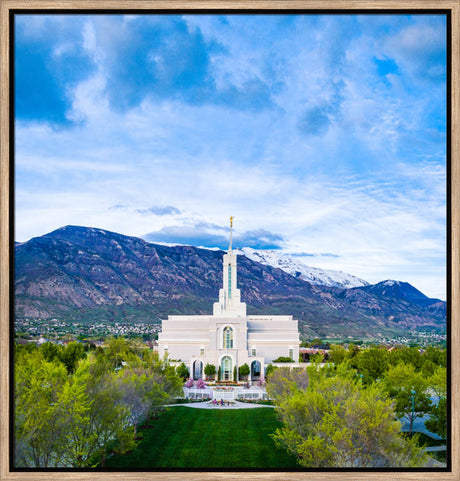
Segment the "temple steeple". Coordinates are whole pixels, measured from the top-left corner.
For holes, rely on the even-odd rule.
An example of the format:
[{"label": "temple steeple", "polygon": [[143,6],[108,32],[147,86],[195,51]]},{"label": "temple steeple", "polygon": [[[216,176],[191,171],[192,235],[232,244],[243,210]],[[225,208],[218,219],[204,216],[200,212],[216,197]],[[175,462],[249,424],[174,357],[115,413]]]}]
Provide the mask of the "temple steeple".
[{"label": "temple steeple", "polygon": [[237,317],[246,316],[246,304],[240,301],[240,291],[237,287],[237,256],[232,250],[233,215],[230,218],[230,239],[228,251],[223,257],[223,287],[219,292],[219,302],[214,303],[213,310],[215,316],[222,316]]},{"label": "temple steeple", "polygon": [[232,248],[232,237],[233,221],[234,216],[230,216],[230,237],[229,250],[227,251],[231,252]]}]

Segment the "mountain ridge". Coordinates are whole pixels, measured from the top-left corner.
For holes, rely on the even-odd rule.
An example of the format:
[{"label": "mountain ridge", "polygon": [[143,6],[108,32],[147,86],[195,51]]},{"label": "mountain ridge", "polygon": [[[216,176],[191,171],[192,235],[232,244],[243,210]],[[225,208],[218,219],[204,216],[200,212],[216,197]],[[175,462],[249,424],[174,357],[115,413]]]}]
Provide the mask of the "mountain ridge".
[{"label": "mountain ridge", "polygon": [[[166,246],[96,228],[67,226],[15,246],[15,276],[16,316],[22,318],[60,318],[90,321],[99,319],[132,321],[144,319],[158,321],[170,314],[210,314],[222,283],[222,257],[225,251],[204,249],[191,246]],[[424,306],[415,304],[404,298],[392,298],[390,294],[372,292],[371,286],[345,288],[315,285],[287,273],[281,269],[259,263],[241,255],[238,258],[238,286],[251,314],[291,314],[298,320],[302,335],[379,337],[413,329],[442,329],[446,325],[442,302]],[[427,298],[421,292],[415,299]]]}]

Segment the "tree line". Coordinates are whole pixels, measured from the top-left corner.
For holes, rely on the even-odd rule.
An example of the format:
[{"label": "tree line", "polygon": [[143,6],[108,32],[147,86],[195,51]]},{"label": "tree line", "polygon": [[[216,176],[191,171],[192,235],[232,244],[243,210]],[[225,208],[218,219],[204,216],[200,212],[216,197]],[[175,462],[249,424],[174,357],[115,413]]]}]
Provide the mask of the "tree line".
[{"label": "tree line", "polygon": [[[268,394],[274,401],[283,426],[272,435],[278,444],[297,456],[300,465],[307,467],[393,467],[426,466],[427,457],[414,438],[401,436],[401,424],[398,419],[407,418],[412,435],[413,422],[417,417],[429,414],[426,428],[446,439],[447,432],[447,359],[445,350],[432,348],[421,351],[415,348],[401,348],[390,351],[380,348],[361,349],[354,344],[348,347],[332,346],[328,363],[320,363],[320,355],[308,368],[280,368],[270,365],[266,372]],[[105,348],[86,350],[81,343],[73,342],[64,347],[48,342],[39,347],[33,344],[16,346],[15,356],[14,453],[16,467],[73,467],[80,468],[104,466],[108,456],[134,450],[137,444],[137,427],[156,417],[162,407],[182,395],[183,382],[189,375],[186,365],[180,365],[177,370],[141,343],[120,338],[107,340]],[[204,371],[208,375],[215,375],[216,370],[207,366]]]},{"label": "tree line", "polygon": [[123,338],[108,339],[107,347],[86,352],[81,343],[72,342],[65,347],[50,343],[38,347],[33,344],[23,346],[17,345],[15,351],[14,458],[16,467],[35,467],[40,468],[63,467],[75,467],[79,468],[103,466],[110,453],[122,454],[136,447],[137,426],[155,416],[162,407],[181,394],[182,382],[171,366],[151,350],[146,348],[140,343],[128,342]]},{"label": "tree line", "polygon": [[[432,462],[418,445],[416,436],[412,437],[413,423],[416,418],[428,414],[427,428],[445,439],[447,434],[447,359],[445,350],[432,348],[421,351],[416,348],[401,348],[390,351],[384,348],[359,349],[356,345],[350,345],[347,349],[342,346],[332,346],[329,361],[321,364],[321,354],[305,369],[271,368],[267,378],[267,391],[275,403],[283,425],[273,436],[277,444],[297,456],[300,465],[307,467],[422,467]],[[408,420],[410,436],[401,436],[401,421],[404,417]]]}]

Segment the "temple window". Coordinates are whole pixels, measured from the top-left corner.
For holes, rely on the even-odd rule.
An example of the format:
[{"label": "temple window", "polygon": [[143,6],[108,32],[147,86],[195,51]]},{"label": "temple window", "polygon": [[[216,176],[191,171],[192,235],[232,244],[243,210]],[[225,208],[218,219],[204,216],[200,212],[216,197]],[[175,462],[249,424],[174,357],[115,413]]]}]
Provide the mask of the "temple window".
[{"label": "temple window", "polygon": [[231,269],[231,264],[229,264],[228,267],[228,298],[231,299],[232,295],[232,289],[231,278],[232,274]]},{"label": "temple window", "polygon": [[233,329],[228,326],[224,328],[223,333],[223,348],[226,349],[233,349]]}]

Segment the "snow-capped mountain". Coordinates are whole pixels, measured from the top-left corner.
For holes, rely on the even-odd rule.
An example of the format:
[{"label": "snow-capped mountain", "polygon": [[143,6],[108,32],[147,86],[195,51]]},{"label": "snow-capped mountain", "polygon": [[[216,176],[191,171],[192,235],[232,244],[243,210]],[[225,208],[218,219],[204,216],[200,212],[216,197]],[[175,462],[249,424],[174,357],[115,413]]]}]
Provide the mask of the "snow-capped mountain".
[{"label": "snow-capped mountain", "polygon": [[297,259],[273,250],[258,250],[247,247],[240,249],[243,254],[251,260],[277,268],[279,268],[295,277],[307,281],[312,284],[322,286],[348,288],[367,286],[368,282],[350,274],[340,271],[330,270],[313,267],[308,266]]}]

